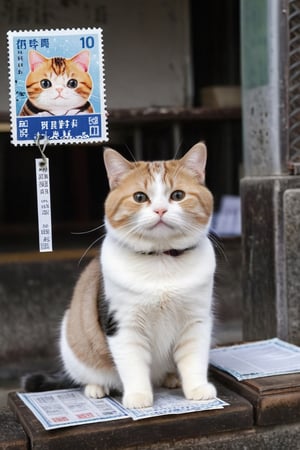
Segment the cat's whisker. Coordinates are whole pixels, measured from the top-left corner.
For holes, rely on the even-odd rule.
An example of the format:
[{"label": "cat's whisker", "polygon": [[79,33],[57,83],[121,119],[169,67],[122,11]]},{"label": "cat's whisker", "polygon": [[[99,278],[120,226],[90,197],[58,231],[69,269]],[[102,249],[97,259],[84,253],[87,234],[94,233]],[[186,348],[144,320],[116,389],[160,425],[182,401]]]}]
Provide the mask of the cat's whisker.
[{"label": "cat's whisker", "polygon": [[92,247],[105,237],[105,235],[101,236],[100,235],[97,239],[92,242],[84,252],[80,258],[78,264],[79,267],[81,263],[84,258]]},{"label": "cat's whisker", "polygon": [[[191,235],[195,235],[196,242],[200,238],[204,238],[207,234],[207,230],[204,225],[203,229],[199,228],[199,225],[194,225],[186,221],[178,220],[175,214],[171,219],[174,230],[180,235],[185,238],[189,238]],[[137,225],[132,219],[131,223],[124,226],[122,228],[123,237],[124,241],[127,241],[127,238],[134,235],[137,240],[142,243],[145,239],[147,231],[148,219],[140,219]],[[123,245],[126,246],[126,244]]]},{"label": "cat's whisker", "polygon": [[217,234],[211,231],[210,231],[208,235],[208,237],[213,244],[214,247],[217,251],[224,259],[227,263],[228,262],[228,258],[226,254],[223,246]]},{"label": "cat's whisker", "polygon": [[134,163],[138,162],[137,161],[135,157],[133,152],[131,150],[127,144],[125,144],[125,146],[130,155],[133,160]]},{"label": "cat's whisker", "polygon": [[84,231],[78,232],[71,232],[72,235],[83,235],[91,233],[101,229],[105,227],[105,224],[102,224],[92,229]]},{"label": "cat's whisker", "polygon": [[181,149],[182,143],[183,143],[183,139],[181,139],[177,149],[175,152],[175,153],[173,157],[174,160],[178,159],[178,155]]}]

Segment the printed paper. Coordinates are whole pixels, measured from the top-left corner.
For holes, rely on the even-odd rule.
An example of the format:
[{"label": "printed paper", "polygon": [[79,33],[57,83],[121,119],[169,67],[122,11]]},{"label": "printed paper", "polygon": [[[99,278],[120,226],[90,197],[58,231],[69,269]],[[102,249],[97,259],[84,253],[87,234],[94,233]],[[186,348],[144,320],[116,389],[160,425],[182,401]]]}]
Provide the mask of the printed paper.
[{"label": "printed paper", "polygon": [[232,375],[238,380],[243,380],[255,378],[300,372],[300,348],[296,346],[283,341],[277,338],[273,338],[268,340],[220,348],[211,350],[210,355],[210,363],[214,366]]},{"label": "printed paper", "polygon": [[22,400],[47,430],[91,423],[103,422],[128,418],[135,420],[165,415],[176,414],[181,414],[214,409],[220,409],[229,404],[219,399],[214,399],[210,401],[189,401],[184,398],[181,390],[160,389],[154,392],[154,407],[139,409],[127,409],[123,407],[119,398],[107,397],[100,399],[95,399],[87,398],[80,389],[70,389],[33,393],[17,393]]},{"label": "printed paper", "polygon": [[48,158],[38,158],[35,160],[36,164],[36,178],[37,200],[38,218],[39,240],[39,246],[40,252],[50,252],[53,250],[52,243],[52,232],[51,209],[50,186],[49,162]]},{"label": "printed paper", "polygon": [[202,401],[193,401],[185,399],[180,389],[173,389],[171,390],[162,388],[155,391],[154,396],[154,403],[153,407],[134,409],[126,409],[126,411],[133,420],[137,420],[152,417],[167,415],[181,414],[216,409],[220,409],[229,404],[218,398],[212,400]]}]

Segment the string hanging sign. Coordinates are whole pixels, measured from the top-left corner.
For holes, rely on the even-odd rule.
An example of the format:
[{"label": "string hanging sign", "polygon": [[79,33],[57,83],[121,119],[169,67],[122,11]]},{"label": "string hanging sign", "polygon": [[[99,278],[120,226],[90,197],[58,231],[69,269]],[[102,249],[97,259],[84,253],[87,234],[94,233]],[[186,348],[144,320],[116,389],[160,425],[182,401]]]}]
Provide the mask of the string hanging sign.
[{"label": "string hanging sign", "polygon": [[40,151],[42,157],[35,160],[36,179],[37,201],[38,219],[39,241],[39,246],[40,252],[53,251],[52,240],[52,231],[51,210],[50,187],[49,161],[45,154],[47,143],[47,136],[41,137],[38,133],[37,137],[36,144]]}]

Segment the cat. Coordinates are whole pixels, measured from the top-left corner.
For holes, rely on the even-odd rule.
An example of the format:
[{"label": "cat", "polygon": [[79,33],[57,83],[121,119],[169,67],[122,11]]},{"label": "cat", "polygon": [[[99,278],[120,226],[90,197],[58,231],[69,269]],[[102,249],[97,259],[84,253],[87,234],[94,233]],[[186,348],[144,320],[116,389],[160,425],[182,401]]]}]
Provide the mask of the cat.
[{"label": "cat", "polygon": [[[215,262],[214,250],[208,235],[213,208],[213,196],[205,185],[206,145],[197,142],[180,160],[145,162],[130,162],[113,149],[104,149],[104,160],[110,187],[110,191],[105,202],[105,220],[106,234],[101,247],[100,257],[93,259],[86,267],[76,284],[71,302],[62,321],[60,341],[60,351],[65,372],[74,382],[85,386],[85,393],[88,397],[101,398],[113,390],[123,391],[123,405],[128,408],[143,408],[153,405],[153,386],[162,385],[172,388],[181,386],[185,397],[192,400],[204,400],[216,397],[216,389],[207,379],[208,364],[212,325],[212,303]],[[48,389],[51,383],[45,378],[32,375],[24,384],[32,390]]]},{"label": "cat", "polygon": [[28,98],[21,110],[20,116],[27,116],[36,115],[41,116],[56,115],[74,115],[94,112],[93,107],[89,101],[92,89],[92,79],[88,71],[90,55],[88,50],[84,50],[69,59],[60,57],[46,58],[35,50],[31,50],[28,55],[30,71],[26,79],[26,90]]}]

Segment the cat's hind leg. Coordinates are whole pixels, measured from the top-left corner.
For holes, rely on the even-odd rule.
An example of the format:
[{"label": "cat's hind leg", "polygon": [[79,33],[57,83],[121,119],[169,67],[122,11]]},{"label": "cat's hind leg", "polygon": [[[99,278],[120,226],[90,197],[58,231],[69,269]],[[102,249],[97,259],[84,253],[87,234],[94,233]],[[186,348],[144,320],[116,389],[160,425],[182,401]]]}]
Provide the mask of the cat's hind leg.
[{"label": "cat's hind leg", "polygon": [[172,372],[168,372],[165,377],[163,381],[162,386],[171,389],[175,389],[181,387],[181,382],[177,374]]}]

